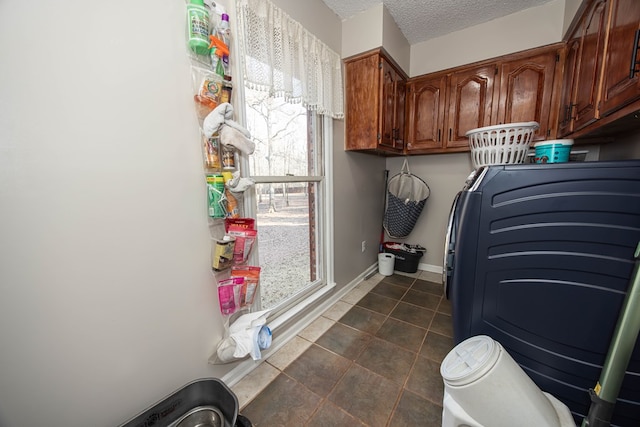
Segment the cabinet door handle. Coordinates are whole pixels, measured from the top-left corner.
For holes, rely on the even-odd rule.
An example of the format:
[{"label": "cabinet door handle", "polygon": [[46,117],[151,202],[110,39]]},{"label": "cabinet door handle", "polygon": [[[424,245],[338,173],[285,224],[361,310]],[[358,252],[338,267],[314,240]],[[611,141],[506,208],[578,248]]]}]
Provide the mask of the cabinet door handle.
[{"label": "cabinet door handle", "polygon": [[441,129],[438,129],[437,141],[440,142],[441,140]]},{"label": "cabinet door handle", "polygon": [[639,44],[640,38],[640,29],[635,32],[635,36],[633,48],[632,53],[630,68],[630,74],[629,78],[632,79],[634,78],[636,73],[640,72],[638,69],[638,65],[640,65],[640,61],[637,60],[637,53],[640,48]]},{"label": "cabinet door handle", "polygon": [[452,139],[452,128],[449,128],[449,141],[453,140]]},{"label": "cabinet door handle", "polygon": [[571,103],[565,106],[565,115],[563,123],[565,124],[569,122],[574,119],[575,119],[575,117],[573,113],[573,109],[578,105],[574,103]]}]

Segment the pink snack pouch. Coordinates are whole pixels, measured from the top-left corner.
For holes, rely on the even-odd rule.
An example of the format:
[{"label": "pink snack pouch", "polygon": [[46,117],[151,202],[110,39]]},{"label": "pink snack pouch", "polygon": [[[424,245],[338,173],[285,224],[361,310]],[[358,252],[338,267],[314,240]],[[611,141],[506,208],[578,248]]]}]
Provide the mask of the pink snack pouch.
[{"label": "pink snack pouch", "polygon": [[244,285],[244,277],[232,277],[232,278],[221,280],[218,285],[218,291],[220,310],[223,315],[229,315],[235,313],[240,306],[240,296],[242,288]]}]

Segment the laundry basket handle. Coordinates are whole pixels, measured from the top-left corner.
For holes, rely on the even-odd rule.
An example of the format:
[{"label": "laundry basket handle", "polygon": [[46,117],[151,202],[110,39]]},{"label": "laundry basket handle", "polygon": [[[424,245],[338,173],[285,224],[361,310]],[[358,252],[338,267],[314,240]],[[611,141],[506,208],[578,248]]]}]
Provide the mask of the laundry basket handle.
[{"label": "laundry basket handle", "polygon": [[[409,168],[408,159],[405,157],[401,171],[399,179],[400,179],[400,188],[403,188],[403,182],[406,182],[406,179],[403,179],[402,175],[406,175],[410,178],[409,181],[410,188],[408,195],[413,196],[414,192],[414,180]],[[412,200],[409,198],[405,198],[404,201],[405,204],[410,203],[408,202]]]},{"label": "laundry basket handle", "polygon": [[403,164],[401,171],[402,174],[411,174],[409,167],[408,160],[409,159],[405,158]]}]

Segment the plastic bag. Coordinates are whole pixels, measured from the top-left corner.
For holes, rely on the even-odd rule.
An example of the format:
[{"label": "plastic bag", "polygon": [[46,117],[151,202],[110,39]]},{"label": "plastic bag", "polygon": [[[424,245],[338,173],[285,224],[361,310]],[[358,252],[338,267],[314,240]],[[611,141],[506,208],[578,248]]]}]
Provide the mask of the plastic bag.
[{"label": "plastic bag", "polygon": [[272,334],[270,329],[266,324],[266,318],[271,310],[264,310],[259,312],[251,313],[240,316],[228,329],[223,340],[218,344],[215,358],[211,361],[215,364],[221,364],[233,362],[250,355],[254,361],[261,359],[261,351],[270,347],[272,340]]}]

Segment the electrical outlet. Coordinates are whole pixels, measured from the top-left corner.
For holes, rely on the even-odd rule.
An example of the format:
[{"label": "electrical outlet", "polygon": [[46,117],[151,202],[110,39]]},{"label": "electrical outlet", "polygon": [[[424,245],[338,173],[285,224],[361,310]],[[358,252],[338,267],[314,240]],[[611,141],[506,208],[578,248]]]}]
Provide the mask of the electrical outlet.
[{"label": "electrical outlet", "polygon": [[363,240],[361,243],[361,249],[362,253],[364,253],[366,249],[366,240]]}]

